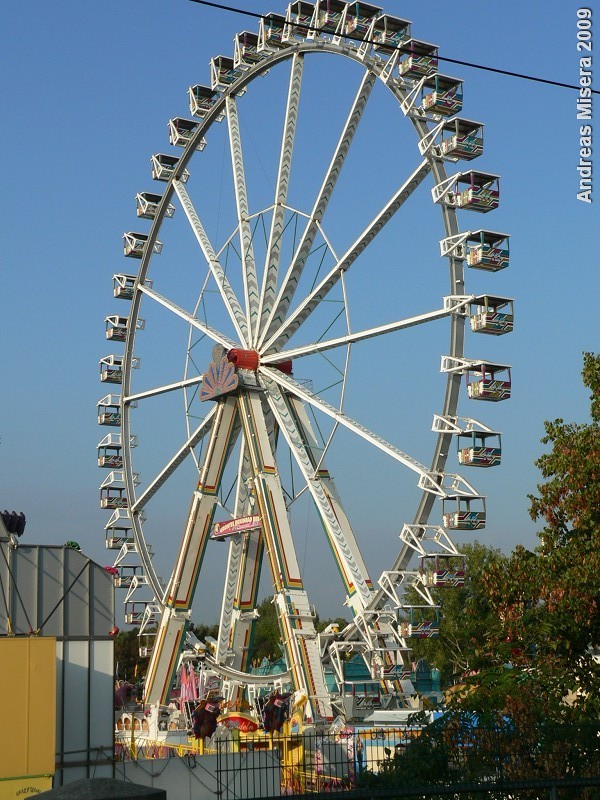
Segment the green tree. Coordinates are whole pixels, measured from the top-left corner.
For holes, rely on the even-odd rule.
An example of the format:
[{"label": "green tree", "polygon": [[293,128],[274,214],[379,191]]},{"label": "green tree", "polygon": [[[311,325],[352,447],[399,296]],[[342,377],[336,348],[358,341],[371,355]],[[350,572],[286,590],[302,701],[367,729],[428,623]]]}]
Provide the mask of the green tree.
[{"label": "green tree", "polygon": [[[485,592],[485,583],[492,566],[506,559],[500,551],[475,541],[460,548],[465,558],[466,575],[464,588],[432,590],[432,595],[441,608],[440,636],[435,638],[410,640],[414,659],[426,658],[429,664],[437,667],[442,675],[442,686],[449,686],[467,672],[478,668],[483,660],[482,645],[489,630],[498,623]],[[421,602],[414,591],[409,594],[409,599],[416,603]]]},{"label": "green tree", "polygon": [[562,419],[546,422],[543,443],[551,448],[536,463],[545,479],[531,499],[530,514],[534,520],[544,520],[545,524],[539,535],[540,544],[534,554],[519,546],[509,558],[492,566],[485,585],[486,597],[500,624],[491,628],[486,641],[487,663],[476,680],[476,689],[469,699],[469,703],[505,709],[521,719],[597,719],[600,708],[600,667],[592,656],[600,643],[600,357],[586,352],[584,356],[583,382],[591,391],[591,422],[584,424],[565,423]]},{"label": "green tree", "polygon": [[257,607],[259,618],[254,622],[250,649],[250,663],[259,662],[265,657],[271,661],[282,657],[281,634],[273,596],[268,596]]},{"label": "green tree", "polygon": [[142,680],[145,675],[148,665],[149,659],[140,657],[139,650],[140,646],[139,633],[139,629],[137,627],[127,631],[120,631],[114,638],[115,677],[120,680],[125,680],[133,684]]}]

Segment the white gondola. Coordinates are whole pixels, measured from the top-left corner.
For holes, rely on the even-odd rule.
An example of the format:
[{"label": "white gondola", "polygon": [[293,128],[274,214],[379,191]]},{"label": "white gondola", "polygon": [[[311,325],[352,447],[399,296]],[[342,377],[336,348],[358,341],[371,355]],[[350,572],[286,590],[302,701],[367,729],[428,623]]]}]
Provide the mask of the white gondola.
[{"label": "white gondola", "polygon": [[[100,381],[115,384],[121,384],[123,376],[123,356],[112,354],[104,357],[100,360]],[[132,360],[132,368],[139,368],[140,364],[139,358],[134,357]]]},{"label": "white gondola", "polygon": [[111,471],[101,485],[100,490],[100,507],[104,509],[125,509],[129,506],[124,478],[122,471]]},{"label": "white gondola", "polygon": [[127,511],[122,509],[116,509],[105,526],[106,548],[113,550],[120,550],[124,544],[133,544],[134,540],[131,522]]},{"label": "white gondola", "polygon": [[121,425],[121,396],[110,394],[101,399],[97,404],[98,412],[98,424],[117,427]]},{"label": "white gondola", "polygon": [[323,33],[328,34],[336,34],[341,35],[343,31],[342,27],[345,23],[348,5],[344,0],[319,0],[317,5],[316,26],[319,30],[319,34]]},{"label": "white gondola", "polygon": [[466,259],[468,267],[491,271],[498,271],[509,266],[509,238],[507,234],[483,230],[479,230],[470,234],[466,239],[467,249]]},{"label": "white gondola", "polygon": [[[200,122],[183,118],[177,117],[169,120],[168,124],[169,134],[169,141],[172,146],[186,147],[198,128]],[[206,145],[206,140],[203,136],[195,149],[202,151]]]},{"label": "white gondola", "polygon": [[421,557],[419,572],[426,587],[439,589],[452,588],[460,588],[464,586],[465,582],[465,557],[460,554],[452,554],[434,553]]},{"label": "white gondola", "polygon": [[269,13],[261,18],[259,28],[257,48],[259,52],[276,50],[288,47],[289,43],[283,40],[283,36],[285,25],[285,17],[279,14]]},{"label": "white gondola", "polygon": [[438,74],[436,74],[423,80],[421,92],[421,110],[428,113],[446,116],[451,116],[461,111],[463,100],[463,85],[462,80]]},{"label": "white gondola", "polygon": [[404,78],[419,79],[426,76],[431,76],[437,72],[438,64],[438,46],[414,39],[411,39],[399,47],[402,55],[398,65],[399,75]]},{"label": "white gondola", "polygon": [[461,465],[486,468],[501,465],[501,433],[473,429],[469,431],[462,431],[456,435],[457,439],[458,460]]},{"label": "white gondola", "polygon": [[[123,252],[126,257],[141,259],[144,254],[149,235],[144,233],[130,232],[123,233]],[[162,242],[156,240],[153,245],[152,252],[158,255],[162,250]]]},{"label": "white gondola", "polygon": [[145,619],[148,615],[148,611],[151,605],[151,621],[155,622],[159,619],[158,610],[158,606],[150,601],[128,601],[125,605],[124,619],[127,624],[139,626]]},{"label": "white gondola", "polygon": [[439,607],[425,606],[412,606],[406,609],[408,613],[408,619],[404,618],[399,620],[399,630],[401,635],[405,638],[431,638],[439,636],[441,616]]},{"label": "white gondola", "polygon": [[[139,218],[154,220],[160,204],[162,200],[162,195],[149,192],[141,192],[136,195],[136,213]],[[165,216],[171,218],[174,214],[175,208],[172,204],[168,204],[165,210]]]},{"label": "white gondola", "polygon": [[511,381],[510,366],[480,362],[470,365],[465,371],[466,375],[468,396],[470,399],[496,402],[509,399],[511,395]]},{"label": "white gondola", "polygon": [[495,335],[502,335],[513,331],[514,321],[513,300],[509,298],[487,295],[479,295],[471,302],[470,319],[470,325],[473,332]]},{"label": "white gondola", "polygon": [[97,448],[98,456],[98,466],[103,468],[114,469],[122,469],[123,464],[121,438],[120,434],[110,433],[100,441]]},{"label": "white gondola", "polygon": [[304,0],[296,0],[288,5],[283,36],[283,41],[288,42],[292,42],[309,38],[314,38],[316,34],[314,22],[315,3]]},{"label": "white gondola", "polygon": [[355,0],[352,2],[348,2],[345,25],[345,32],[350,35],[355,36],[363,36],[368,33],[374,21],[378,18],[382,11],[381,7]]},{"label": "white gondola", "polygon": [[444,528],[451,530],[479,530],[485,528],[486,520],[486,509],[485,498],[481,496],[450,495],[442,499],[442,513]]},{"label": "white gondola", "polygon": [[108,340],[123,342],[126,340],[128,320],[128,317],[124,317],[117,315],[110,315],[105,318],[105,335]]},{"label": "white gondola", "polygon": [[483,123],[460,119],[455,119],[445,123],[441,128],[442,135],[440,145],[441,154],[447,157],[465,160],[471,160],[480,156],[483,152]]},{"label": "white gondola", "polygon": [[123,564],[119,566],[119,575],[115,577],[115,588],[130,589],[135,581],[139,581],[144,578],[142,565],[134,564],[129,565]]},{"label": "white gondola", "polygon": [[384,14],[376,20],[373,28],[372,39],[374,43],[373,48],[375,52],[391,55],[403,44],[410,40],[411,36],[411,22],[388,14]]},{"label": "white gondola", "polygon": [[123,355],[109,355],[104,357],[100,361],[100,380],[103,382],[118,384],[122,384],[123,372],[122,366],[123,364]]},{"label": "white gondola", "polygon": [[234,55],[233,62],[236,69],[246,70],[254,64],[261,60],[265,56],[258,49],[259,38],[258,34],[245,30],[235,35],[234,40]]},{"label": "white gondola", "polygon": [[[151,156],[152,173],[152,178],[157,181],[168,182],[175,173],[179,162],[179,157],[173,156],[168,154],[158,153]],[[181,183],[185,183],[189,177],[189,172],[184,170],[178,178]]]},{"label": "white gondola", "polygon": [[242,69],[235,67],[232,57],[218,56],[210,60],[211,88],[214,91],[224,91],[242,75]]},{"label": "white gondola", "polygon": [[[127,333],[129,319],[130,318],[118,315],[110,315],[105,318],[105,330],[107,339],[113,341],[125,342]],[[136,326],[136,330],[142,330],[145,326],[145,320],[138,318]]]},{"label": "white gondola", "polygon": [[[210,87],[198,84],[190,87],[188,91],[190,113],[194,116],[202,118],[206,117],[216,103],[219,99],[220,93]],[[218,121],[223,120],[224,112],[218,115]]]},{"label": "white gondola", "polygon": [[[130,300],[133,298],[135,285],[137,281],[138,275],[118,274],[113,275],[113,294],[115,298]],[[145,281],[147,286],[151,287],[152,283],[151,281]]]},{"label": "white gondola", "polygon": [[498,207],[499,203],[499,176],[481,172],[472,171],[459,177],[456,182],[455,193],[457,207],[479,212],[486,213]]}]

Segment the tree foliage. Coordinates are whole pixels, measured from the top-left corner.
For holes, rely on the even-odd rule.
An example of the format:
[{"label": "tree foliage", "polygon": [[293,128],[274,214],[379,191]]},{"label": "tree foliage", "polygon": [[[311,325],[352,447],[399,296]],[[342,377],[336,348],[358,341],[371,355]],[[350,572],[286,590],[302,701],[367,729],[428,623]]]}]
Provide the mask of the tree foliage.
[{"label": "tree foliage", "polygon": [[467,701],[472,705],[502,708],[521,717],[562,719],[566,717],[581,719],[597,717],[600,707],[600,667],[593,657],[600,643],[600,356],[584,354],[583,382],[591,391],[591,422],[584,424],[565,423],[562,419],[546,422],[543,443],[551,448],[536,462],[544,480],[538,487],[538,494],[530,497],[530,514],[534,520],[543,520],[545,524],[539,535],[540,544],[534,554],[518,546],[510,557],[491,565],[484,588],[487,601],[499,624],[491,627],[485,642],[486,655],[479,675],[473,680],[475,689]]},{"label": "tree foliage", "polygon": [[[481,645],[490,629],[496,624],[496,619],[484,589],[487,576],[493,566],[505,558],[500,551],[476,541],[460,548],[465,558],[466,575],[464,587],[453,589],[439,589],[431,591],[435,601],[440,604],[442,613],[439,637],[428,639],[416,639],[410,641],[414,659],[424,658],[441,671],[443,686],[451,685],[465,673],[477,668],[481,661]],[[418,596],[409,593],[408,598],[420,603]]]}]

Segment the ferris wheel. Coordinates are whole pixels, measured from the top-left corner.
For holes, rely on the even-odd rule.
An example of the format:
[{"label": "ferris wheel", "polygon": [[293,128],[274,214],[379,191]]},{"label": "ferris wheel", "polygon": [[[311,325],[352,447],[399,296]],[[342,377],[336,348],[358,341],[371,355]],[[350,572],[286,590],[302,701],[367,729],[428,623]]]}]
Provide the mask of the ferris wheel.
[{"label": "ferris wheel", "polygon": [[[348,655],[360,654],[374,677],[392,689],[407,672],[411,638],[437,635],[440,613],[430,589],[462,585],[464,573],[452,531],[477,531],[486,525],[485,497],[455,469],[498,466],[501,460],[500,434],[462,409],[475,401],[503,401],[511,396],[510,366],[481,356],[477,343],[513,331],[512,299],[465,286],[465,265],[485,279],[509,265],[508,235],[473,225],[461,232],[458,217],[490,212],[499,205],[499,176],[471,169],[470,162],[483,153],[483,124],[462,117],[462,80],[438,73],[438,46],[413,38],[410,23],[366,2],[291,2],[285,15],[267,14],[256,32],[244,31],[235,36],[233,56],[215,56],[210,63],[210,85],[193,84],[188,93],[190,116],[168,120],[170,151],[151,156],[152,179],[164,185],[163,192],[141,191],[136,198],[137,217],[149,221],[145,230],[124,233],[124,255],[139,262],[139,270],[114,275],[114,297],[130,304],[126,311],[106,316],[106,338],[125,347],[100,360],[101,381],[118,387],[98,402],[98,423],[114,428],[98,444],[98,464],[107,471],[100,490],[101,506],[112,512],[106,527],[107,546],[118,551],[113,569],[117,586],[126,588],[126,618],[152,641],[145,701],[165,704],[194,600],[215,583],[210,551],[219,550],[224,569],[219,635],[213,645],[212,664],[233,689],[260,680],[248,674],[262,563],[277,609],[289,685],[307,695],[307,719],[332,718],[332,702],[322,665],[329,664],[341,686]],[[302,553],[308,503],[323,534],[321,549],[332,553],[331,574],[340,578],[340,597],[351,613],[351,624],[317,635]],[[379,506],[395,510],[384,535],[396,542],[390,568],[373,578],[360,532]],[[370,509],[353,525],[357,486],[369,484],[392,495],[390,506],[368,489]],[[367,137],[380,135],[409,137],[392,153]],[[369,475],[384,463],[403,476],[395,483]],[[429,250],[420,256],[422,240],[434,241],[436,229],[442,236],[434,265]],[[171,558],[169,580],[159,578],[154,552]],[[382,423],[379,399],[392,398],[395,412]],[[405,262],[399,284],[388,277]],[[400,266],[380,264],[394,253]],[[428,425],[419,430],[422,413],[430,415]],[[394,117],[383,126],[380,113]]]}]

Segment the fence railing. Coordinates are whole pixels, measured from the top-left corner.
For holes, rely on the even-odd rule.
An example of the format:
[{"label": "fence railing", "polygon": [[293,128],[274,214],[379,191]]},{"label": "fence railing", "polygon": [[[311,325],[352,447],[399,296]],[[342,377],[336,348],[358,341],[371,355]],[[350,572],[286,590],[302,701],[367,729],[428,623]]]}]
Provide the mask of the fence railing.
[{"label": "fence railing", "polygon": [[235,736],[215,742],[220,800],[256,799],[265,797],[343,794],[349,797],[366,798],[388,797],[457,798],[493,798],[499,800],[547,800],[600,800],[600,725],[576,726],[541,726],[520,730],[508,723],[487,728],[452,722],[421,728],[355,728],[348,726],[336,734],[307,733],[287,736],[258,734],[254,737]]}]

